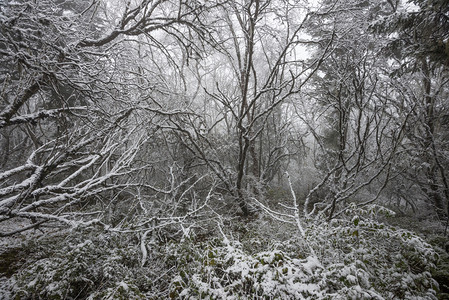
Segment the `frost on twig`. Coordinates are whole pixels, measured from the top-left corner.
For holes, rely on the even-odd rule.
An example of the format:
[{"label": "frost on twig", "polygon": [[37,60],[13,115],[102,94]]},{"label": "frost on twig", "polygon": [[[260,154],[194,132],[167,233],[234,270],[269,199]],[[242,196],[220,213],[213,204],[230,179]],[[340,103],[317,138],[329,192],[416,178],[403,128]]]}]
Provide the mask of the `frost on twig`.
[{"label": "frost on twig", "polygon": [[302,238],[307,245],[312,256],[317,259],[317,255],[313,248],[309,243],[307,239],[307,235],[303,225],[301,219],[299,212],[299,208],[296,197],[290,178],[289,174],[286,172],[287,177],[290,190],[292,197],[293,203],[293,207],[288,207],[288,209],[293,210],[293,213],[284,213],[276,211],[270,208],[263,204],[259,201],[253,197],[252,200],[257,204],[264,210],[267,215],[276,220],[284,223],[295,224]]},{"label": "frost on twig", "polygon": [[140,248],[141,248],[142,256],[141,262],[141,266],[142,268],[145,264],[147,259],[148,253],[146,246],[146,238],[148,234],[153,230],[151,229],[146,231],[142,234]]},{"label": "frost on twig", "polygon": [[294,218],[299,231],[300,232],[302,237],[306,243],[313,257],[317,258],[317,256],[314,250],[310,245],[307,240],[307,237],[301,222],[299,214],[299,208],[297,203],[297,199],[291,182],[289,174],[286,171],[287,178],[289,185],[291,194],[293,199],[294,211]]}]

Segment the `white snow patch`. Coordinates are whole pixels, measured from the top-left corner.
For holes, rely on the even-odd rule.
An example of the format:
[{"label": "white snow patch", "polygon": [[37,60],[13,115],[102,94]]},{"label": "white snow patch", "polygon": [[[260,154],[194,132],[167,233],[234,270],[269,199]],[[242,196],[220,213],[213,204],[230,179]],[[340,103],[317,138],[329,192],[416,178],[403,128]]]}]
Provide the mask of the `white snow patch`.
[{"label": "white snow patch", "polygon": [[321,264],[316,257],[310,256],[308,257],[307,258],[307,262],[306,262],[302,264],[305,271],[306,271],[310,274],[312,274],[314,273],[314,269],[318,268],[322,268],[322,266]]},{"label": "white snow patch", "polygon": [[118,286],[123,288],[125,290],[123,291],[127,291],[129,290],[129,286],[123,281],[119,282]]}]

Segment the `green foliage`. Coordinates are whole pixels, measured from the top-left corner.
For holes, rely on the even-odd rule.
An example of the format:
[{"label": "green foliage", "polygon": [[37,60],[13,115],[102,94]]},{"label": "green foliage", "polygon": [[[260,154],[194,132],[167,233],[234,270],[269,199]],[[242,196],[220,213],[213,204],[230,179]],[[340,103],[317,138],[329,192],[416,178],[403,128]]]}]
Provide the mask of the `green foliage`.
[{"label": "green foliage", "polygon": [[[128,236],[100,233],[88,235],[82,232],[75,232],[65,237],[49,239],[29,246],[28,252],[33,254],[15,275],[14,295],[19,299],[205,299],[436,299],[437,284],[431,275],[445,277],[442,272],[435,273],[435,265],[442,256],[438,256],[433,248],[413,232],[388,226],[375,220],[378,215],[392,212],[376,205],[361,210],[354,205],[346,211],[347,215],[329,222],[302,222],[307,225],[306,240],[293,236],[289,240],[259,244],[263,237],[263,224],[248,228],[247,239],[243,243],[215,237],[200,242],[189,239],[158,244],[151,244],[151,256],[144,267],[140,266],[140,249],[138,241],[132,235]],[[316,256],[309,255],[309,245],[314,249]]]},{"label": "green foliage", "polygon": [[439,286],[439,291],[438,295],[439,299],[449,299],[449,239],[445,237],[441,236],[433,236],[429,238],[429,243],[433,245],[439,256],[439,260],[437,261],[436,266],[432,271],[432,277],[438,282]]},{"label": "green foliage", "polygon": [[449,11],[449,7],[446,0],[414,0],[413,2],[417,9],[409,11],[398,11],[385,18],[381,18],[378,22],[374,23],[372,27],[376,33],[388,33],[396,32],[398,35],[389,42],[388,49],[394,56],[403,58],[409,56],[420,59],[424,58],[428,58],[437,65],[449,65],[449,45],[448,40],[449,34],[449,19],[446,17]]},{"label": "green foliage", "polygon": [[388,226],[375,220],[378,214],[391,214],[392,212],[382,207],[374,205],[362,210],[353,205],[347,210],[347,216],[329,223],[320,223],[309,226],[308,233],[310,242],[316,250],[322,262],[330,273],[329,280],[329,287],[344,299],[347,295],[359,299],[375,297],[369,293],[374,292],[384,298],[391,298],[410,299],[416,297],[420,299],[435,299],[437,284],[432,278],[431,271],[435,266],[438,256],[432,247],[413,232]]},{"label": "green foliage", "polygon": [[200,245],[189,242],[172,245],[173,255],[177,257],[177,276],[173,277],[170,286],[170,298],[199,299],[203,298],[218,299],[390,299],[436,299],[437,284],[430,273],[439,257],[428,243],[412,232],[387,226],[374,220],[375,216],[380,213],[392,213],[380,206],[372,206],[367,209],[360,209],[354,206],[348,210],[346,217],[327,223],[310,224],[307,234],[307,239],[319,257],[307,256],[308,250],[303,243],[299,243],[293,239],[257,253],[246,251],[239,242],[221,242],[205,243]]},{"label": "green foliage", "polygon": [[193,263],[184,265],[189,260],[180,258],[179,275],[172,279],[170,294],[171,298],[182,297],[188,299],[206,298],[215,299],[244,299],[258,297],[262,299],[270,299],[277,298],[281,299],[296,298],[306,296],[315,298],[320,296],[324,287],[313,283],[320,280],[317,276],[320,265],[314,258],[298,259],[289,257],[285,252],[278,250],[263,252],[252,255],[245,253],[242,249],[241,244],[235,243],[221,243],[214,246],[207,244],[199,246],[191,245],[179,245],[180,249],[190,249],[187,257],[195,257],[199,259]]},{"label": "green foliage", "polygon": [[138,265],[138,260],[139,255],[135,247],[123,243],[116,237],[109,235],[90,236],[91,239],[83,240],[83,235],[74,234],[62,240],[52,239],[46,244],[31,246],[29,251],[37,251],[31,261],[15,275],[16,283],[15,294],[17,299],[29,298],[36,299],[66,299],[75,298],[82,299],[90,295],[90,299],[137,299],[140,294],[136,279],[135,269]]},{"label": "green foliage", "polygon": [[135,299],[147,299],[145,296],[135,284],[127,282],[121,281],[119,282],[115,282],[113,287],[108,288],[105,290],[97,291],[88,297],[89,300],[112,299],[122,300]]}]

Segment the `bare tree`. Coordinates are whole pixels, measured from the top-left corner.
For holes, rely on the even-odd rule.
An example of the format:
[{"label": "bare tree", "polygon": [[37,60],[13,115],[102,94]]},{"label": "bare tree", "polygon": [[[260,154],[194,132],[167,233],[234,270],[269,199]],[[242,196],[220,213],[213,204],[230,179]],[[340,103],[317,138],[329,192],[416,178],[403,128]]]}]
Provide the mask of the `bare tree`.
[{"label": "bare tree", "polygon": [[[21,217],[32,219],[31,228],[49,220],[72,224],[83,223],[91,218],[98,221],[102,213],[88,208],[80,216],[77,211],[108,199],[108,192],[122,194],[124,189],[136,187],[130,183],[133,174],[138,174],[151,167],[147,163],[137,160],[149,137],[157,131],[156,123],[163,122],[163,117],[181,112],[169,106],[163,78],[161,69],[151,75],[140,67],[144,64],[132,63],[137,51],[144,49],[148,56],[157,51],[170,58],[164,44],[176,39],[183,47],[181,51],[187,51],[191,42],[188,38],[199,41],[208,34],[200,16],[210,7],[199,2],[157,1],[139,1],[130,3],[94,1],[73,3],[46,0],[8,2],[0,7],[1,27],[0,44],[2,64],[1,79],[2,92],[0,119],[2,162],[0,189],[0,209],[1,221]],[[167,69],[165,62],[152,58],[152,66]]]},{"label": "bare tree", "polygon": [[[190,129],[184,128],[184,123],[176,121],[173,127],[183,133],[183,141],[197,158],[202,161],[219,177],[227,191],[234,197],[244,215],[251,214],[246,193],[258,184],[248,185],[254,177],[254,182],[263,184],[272,179],[279,168],[279,163],[290,155],[285,151],[286,141],[291,141],[288,121],[281,113],[289,110],[281,108],[291,97],[297,94],[323,61],[328,51],[326,47],[320,51],[315,60],[307,64],[298,55],[299,45],[308,42],[301,40],[304,23],[310,16],[310,12],[298,1],[289,2],[277,1],[252,1],[246,2],[230,1],[216,10],[217,19],[214,24],[215,51],[210,54],[210,60],[201,63],[198,73],[203,83],[205,101],[213,104],[208,107],[209,117],[200,116],[190,120]],[[216,143],[221,136],[228,140]]]}]

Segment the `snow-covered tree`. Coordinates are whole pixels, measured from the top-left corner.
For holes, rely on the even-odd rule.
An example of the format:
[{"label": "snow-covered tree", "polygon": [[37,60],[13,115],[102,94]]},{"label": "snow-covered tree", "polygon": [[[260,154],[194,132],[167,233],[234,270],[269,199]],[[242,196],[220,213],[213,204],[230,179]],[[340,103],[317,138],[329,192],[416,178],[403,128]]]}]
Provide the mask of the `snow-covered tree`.
[{"label": "snow-covered tree", "polygon": [[[157,1],[140,1],[125,3],[118,1],[90,1],[74,2],[45,0],[41,1],[8,1],[0,6],[0,54],[3,62],[1,72],[2,99],[0,117],[2,160],[0,175],[0,221],[20,217],[27,217],[33,222],[23,230],[31,228],[49,220],[60,221],[74,225],[79,221],[92,219],[98,220],[104,212],[88,209],[80,216],[78,210],[101,201],[105,206],[109,202],[107,193],[113,192],[112,200],[126,188],[131,177],[149,166],[147,162],[138,163],[136,157],[156,129],[157,122],[164,122],[156,116],[175,114],[182,110],[169,107],[164,78],[150,73],[134,61],[142,58],[142,50],[148,56],[156,52],[169,58],[169,39],[189,44],[188,36],[199,40],[208,35],[200,15],[209,8],[199,2]],[[158,60],[154,58],[150,62],[152,67],[169,69],[162,58]],[[142,126],[147,121],[148,127]]]}]

